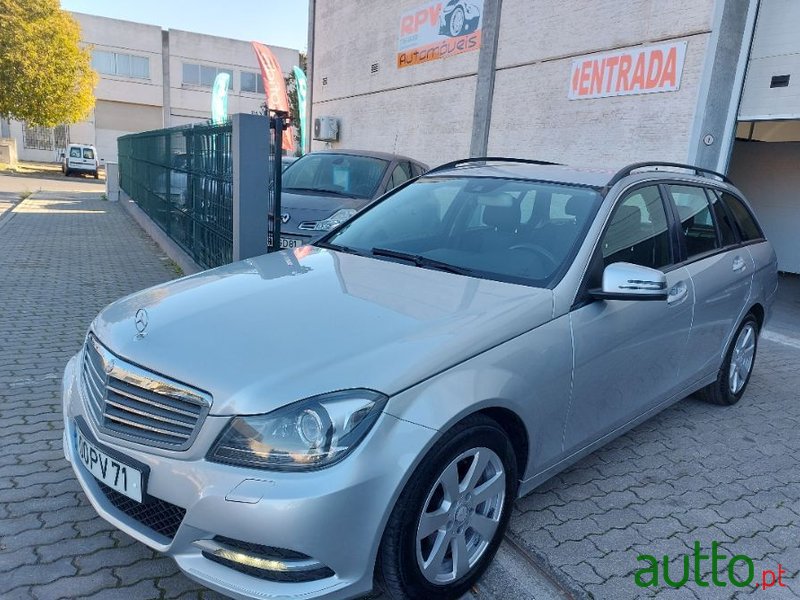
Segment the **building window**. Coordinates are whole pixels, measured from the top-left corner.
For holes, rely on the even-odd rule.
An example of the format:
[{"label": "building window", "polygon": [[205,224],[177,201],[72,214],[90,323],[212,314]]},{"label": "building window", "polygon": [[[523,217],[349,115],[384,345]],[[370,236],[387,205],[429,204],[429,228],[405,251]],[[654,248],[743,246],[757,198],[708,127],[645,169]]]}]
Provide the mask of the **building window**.
[{"label": "building window", "polygon": [[55,149],[65,149],[69,143],[69,128],[65,125],[60,125],[54,128],[36,126],[23,123],[23,144],[26,149],[30,149],[51,151]]},{"label": "building window", "polygon": [[261,94],[265,94],[265,91],[261,74],[259,73],[241,71],[241,83],[240,87],[242,92],[249,92]]},{"label": "building window", "polygon": [[127,54],[98,50],[92,51],[92,66],[97,72],[102,74],[145,79],[149,79],[149,58]]},{"label": "building window", "polygon": [[208,87],[213,87],[214,81],[216,77],[219,73],[228,73],[230,77],[229,89],[231,87],[233,76],[233,71],[229,69],[219,68],[210,66],[184,62],[182,66],[183,80],[183,85],[188,85]]}]

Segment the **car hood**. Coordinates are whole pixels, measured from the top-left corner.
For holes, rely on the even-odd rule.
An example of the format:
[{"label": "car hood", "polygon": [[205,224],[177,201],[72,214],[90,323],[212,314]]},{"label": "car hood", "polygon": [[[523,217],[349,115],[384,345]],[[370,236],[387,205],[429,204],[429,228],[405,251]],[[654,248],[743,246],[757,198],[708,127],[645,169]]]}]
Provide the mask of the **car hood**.
[{"label": "car hood", "polygon": [[281,233],[296,233],[304,235],[316,234],[321,235],[326,232],[311,232],[297,229],[299,224],[306,221],[318,221],[328,218],[340,209],[350,208],[359,210],[371,200],[332,195],[316,194],[311,193],[307,194],[282,192],[281,197],[281,213],[289,215],[289,221],[281,224]]},{"label": "car hood", "polygon": [[[316,394],[351,388],[369,388],[391,395],[552,318],[552,291],[479,279],[307,246],[298,249],[253,258],[144,290],[107,306],[92,323],[92,331],[112,352],[131,362],[212,394],[211,414],[258,414]],[[143,335],[137,335],[135,316],[139,308],[147,311],[147,327]]]}]

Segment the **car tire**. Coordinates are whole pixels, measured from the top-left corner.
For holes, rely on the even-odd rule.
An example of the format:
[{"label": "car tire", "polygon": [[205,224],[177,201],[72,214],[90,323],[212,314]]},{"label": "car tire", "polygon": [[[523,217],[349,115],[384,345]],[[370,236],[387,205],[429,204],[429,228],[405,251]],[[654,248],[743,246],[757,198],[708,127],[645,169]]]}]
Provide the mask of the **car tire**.
[{"label": "car tire", "polygon": [[[464,420],[447,432],[427,454],[408,481],[389,519],[380,545],[376,567],[376,583],[392,600],[455,599],[467,592],[488,566],[495,554],[507,527],[518,488],[517,459],[507,434],[495,421],[482,415],[474,415]],[[483,467],[477,478],[471,471]],[[425,537],[425,526],[432,529]],[[457,561],[459,555],[464,557],[462,562]]]},{"label": "car tire", "polygon": [[758,343],[759,327],[758,322],[751,312],[742,321],[731,341],[715,382],[702,389],[699,393],[700,397],[707,401],[715,404],[728,406],[736,404],[744,394],[750,379],[755,361]]},{"label": "car tire", "polygon": [[[466,24],[466,16],[464,10],[459,6],[451,13],[448,22],[448,32],[451,37],[459,37],[465,32]],[[456,23],[461,23],[456,32],[454,32],[453,25],[454,19]]]},{"label": "car tire", "polygon": [[99,175],[98,171],[94,171],[93,174],[94,179],[99,179]]}]

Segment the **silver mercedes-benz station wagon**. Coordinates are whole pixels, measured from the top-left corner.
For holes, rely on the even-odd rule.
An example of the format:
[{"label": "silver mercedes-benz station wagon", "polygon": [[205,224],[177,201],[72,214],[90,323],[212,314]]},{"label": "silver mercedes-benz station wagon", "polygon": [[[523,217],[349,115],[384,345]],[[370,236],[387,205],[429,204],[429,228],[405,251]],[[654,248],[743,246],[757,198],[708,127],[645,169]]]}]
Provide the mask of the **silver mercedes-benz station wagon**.
[{"label": "silver mercedes-benz station wagon", "polygon": [[390,598],[455,598],[466,591],[493,559],[516,499],[603,444],[694,391],[720,405],[734,405],[744,393],[753,368],[759,333],[769,316],[777,285],[776,257],[742,194],[723,176],[694,167],[668,163],[634,164],[614,174],[532,161],[484,158],[449,163],[397,188],[311,246],[253,258],[148,289],[112,303],[92,323],[81,351],[68,363],[63,381],[65,453],[90,501],[102,518],[149,546],[171,556],[189,577],[235,598],[353,598],[370,592],[375,581]]}]

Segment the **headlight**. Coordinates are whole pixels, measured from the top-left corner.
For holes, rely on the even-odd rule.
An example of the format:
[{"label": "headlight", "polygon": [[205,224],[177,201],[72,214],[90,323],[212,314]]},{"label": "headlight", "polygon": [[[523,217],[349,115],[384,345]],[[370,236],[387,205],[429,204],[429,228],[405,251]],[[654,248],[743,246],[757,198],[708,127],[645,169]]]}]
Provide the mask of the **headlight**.
[{"label": "headlight", "polygon": [[240,466],[272,470],[299,471],[328,466],[342,459],[359,444],[376,421],[388,398],[382,394],[369,390],[356,389],[341,391],[314,397],[294,403],[264,415],[235,417],[221,434],[207,457],[212,461]]},{"label": "headlight", "polygon": [[314,229],[324,231],[328,231],[348,220],[355,215],[357,211],[354,209],[340,209],[328,218],[317,222]]}]

